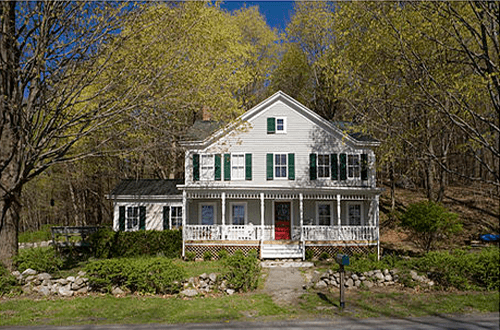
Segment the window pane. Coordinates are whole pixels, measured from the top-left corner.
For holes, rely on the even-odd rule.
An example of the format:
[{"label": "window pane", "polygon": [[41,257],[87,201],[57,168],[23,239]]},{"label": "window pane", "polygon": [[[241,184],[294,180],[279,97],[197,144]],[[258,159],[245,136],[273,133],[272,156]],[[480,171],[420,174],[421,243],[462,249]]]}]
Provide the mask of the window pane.
[{"label": "window pane", "polygon": [[245,221],[245,206],[243,205],[233,205],[232,211],[233,223],[235,225],[244,225]]},{"label": "window pane", "polygon": [[202,205],[201,215],[202,219],[202,225],[213,225],[214,221],[214,206],[212,205]]},{"label": "window pane", "polygon": [[283,131],[284,129],[284,119],[280,119],[278,118],[276,122],[277,124],[276,129],[279,131]]},{"label": "window pane", "polygon": [[357,204],[359,205],[349,205],[348,213],[349,219],[349,225],[361,225],[361,205]]}]

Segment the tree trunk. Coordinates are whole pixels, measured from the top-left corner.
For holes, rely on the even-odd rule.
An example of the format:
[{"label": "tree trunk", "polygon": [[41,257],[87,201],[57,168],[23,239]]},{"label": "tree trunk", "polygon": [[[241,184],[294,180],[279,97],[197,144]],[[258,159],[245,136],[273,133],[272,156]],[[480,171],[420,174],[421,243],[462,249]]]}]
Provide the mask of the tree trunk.
[{"label": "tree trunk", "polygon": [[2,212],[2,225],[0,231],[0,262],[10,270],[13,268],[13,262],[12,257],[18,254],[18,234],[20,214],[20,203],[19,205],[20,193],[17,192],[10,196],[16,201],[9,200],[1,200],[0,205]]}]

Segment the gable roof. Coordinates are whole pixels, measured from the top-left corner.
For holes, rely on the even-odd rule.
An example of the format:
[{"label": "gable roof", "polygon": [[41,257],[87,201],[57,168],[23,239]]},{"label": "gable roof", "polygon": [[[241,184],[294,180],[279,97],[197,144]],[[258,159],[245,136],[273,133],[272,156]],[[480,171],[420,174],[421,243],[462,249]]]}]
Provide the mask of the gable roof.
[{"label": "gable roof", "polygon": [[[324,129],[333,133],[344,136],[354,144],[368,147],[378,146],[381,142],[363,133],[347,133],[332,122],[328,121],[299,102],[281,91],[279,91],[271,96],[243,114],[235,121],[219,129],[214,125],[210,126],[210,122],[200,123],[193,125],[199,129],[203,127],[206,130],[201,134],[197,135],[198,140],[190,139],[180,143],[185,147],[197,147],[211,144],[221,138],[232,130],[237,128],[242,122],[246,122],[257,116],[275,103],[281,102],[298,112]],[[208,129],[211,128],[212,130],[209,134]]]},{"label": "gable roof", "polygon": [[110,192],[109,197],[112,198],[118,196],[155,196],[182,195],[181,191],[177,189],[177,185],[185,183],[183,179],[169,179],[165,180],[161,179],[124,179]]}]

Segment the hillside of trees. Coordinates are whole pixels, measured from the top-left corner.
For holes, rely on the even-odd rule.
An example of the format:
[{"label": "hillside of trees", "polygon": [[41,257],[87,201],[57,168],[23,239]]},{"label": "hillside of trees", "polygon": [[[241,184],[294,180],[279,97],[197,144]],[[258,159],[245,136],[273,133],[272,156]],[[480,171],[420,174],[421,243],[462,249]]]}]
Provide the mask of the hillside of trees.
[{"label": "hillside of trees", "polygon": [[294,13],[283,33],[271,29],[255,6],[228,13],[217,4],[191,1],[181,2],[124,3],[49,2],[5,2],[0,5],[0,53],[1,61],[0,88],[4,101],[0,103],[0,248],[4,264],[16,251],[17,233],[38,229],[45,224],[64,225],[105,225],[111,223],[111,203],[104,197],[122,178],[182,178],[184,157],[179,141],[205,108],[214,119],[229,122],[277,90],[285,92],[328,120],[352,122],[355,130],[369,133],[382,142],[377,151],[379,185],[386,188],[382,201],[382,226],[392,233],[397,227],[397,215],[410,203],[423,199],[442,203],[460,215],[466,230],[461,242],[484,232],[499,232],[500,203],[500,3],[481,1],[447,2],[296,2]]}]

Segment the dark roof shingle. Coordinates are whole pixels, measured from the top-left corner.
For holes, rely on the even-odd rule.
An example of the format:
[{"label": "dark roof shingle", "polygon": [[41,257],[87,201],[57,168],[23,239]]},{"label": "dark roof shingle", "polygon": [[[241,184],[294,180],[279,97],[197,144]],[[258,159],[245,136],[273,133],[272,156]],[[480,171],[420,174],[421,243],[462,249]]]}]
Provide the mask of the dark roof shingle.
[{"label": "dark roof shingle", "polygon": [[177,189],[177,185],[184,183],[184,179],[170,179],[166,180],[160,179],[127,179],[123,180],[111,191],[110,196],[127,195],[182,195],[181,191]]}]

